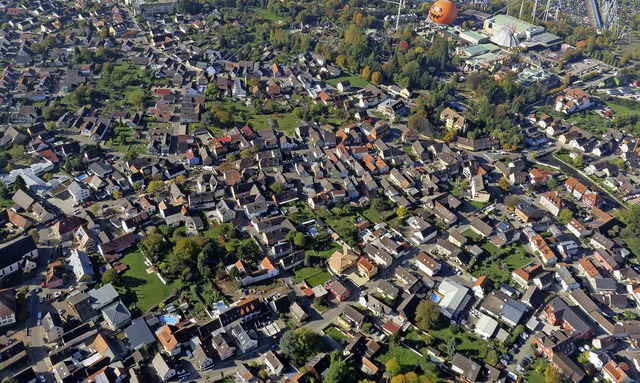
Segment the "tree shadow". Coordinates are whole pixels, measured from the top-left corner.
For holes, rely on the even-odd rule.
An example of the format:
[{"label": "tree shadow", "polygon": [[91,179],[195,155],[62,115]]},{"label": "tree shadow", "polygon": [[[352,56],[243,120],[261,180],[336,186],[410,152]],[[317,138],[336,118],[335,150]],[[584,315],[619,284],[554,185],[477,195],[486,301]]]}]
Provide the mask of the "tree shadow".
[{"label": "tree shadow", "polygon": [[146,284],[146,281],[143,279],[131,276],[123,276],[122,279],[122,285],[131,288],[139,287],[140,286]]}]

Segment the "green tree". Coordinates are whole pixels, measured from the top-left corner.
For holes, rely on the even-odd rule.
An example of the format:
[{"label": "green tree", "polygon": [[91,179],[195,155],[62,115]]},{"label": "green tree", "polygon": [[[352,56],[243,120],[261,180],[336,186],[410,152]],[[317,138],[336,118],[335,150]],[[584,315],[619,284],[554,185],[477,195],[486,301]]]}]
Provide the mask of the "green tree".
[{"label": "green tree", "polygon": [[509,191],[511,188],[511,186],[508,180],[504,177],[501,177],[498,182],[498,186],[505,191]]},{"label": "green tree", "polygon": [[561,383],[565,382],[565,380],[559,370],[554,367],[550,365],[544,370],[545,383]]},{"label": "green tree", "polygon": [[619,216],[622,222],[626,224],[625,228],[620,231],[620,236],[625,242],[629,248],[636,256],[640,257],[640,206],[636,205],[632,205],[627,209],[623,209],[619,212]]},{"label": "green tree", "polygon": [[153,180],[155,181],[150,181],[148,185],[147,186],[147,192],[153,194],[157,192],[162,189],[165,185],[163,181],[157,180]]},{"label": "green tree", "polygon": [[430,299],[422,299],[416,308],[415,317],[416,323],[419,328],[426,330],[435,329],[438,325],[440,321],[441,317],[441,312],[439,307],[437,303]]},{"label": "green tree", "polygon": [[235,280],[238,278],[239,274],[239,272],[238,270],[234,265],[228,272],[229,277],[233,280]]},{"label": "green tree", "polygon": [[455,336],[453,336],[447,339],[446,348],[446,352],[449,356],[453,356],[456,353],[457,349],[457,341]]},{"label": "green tree", "polygon": [[371,70],[370,66],[365,66],[362,71],[361,76],[361,78],[367,81],[369,81],[371,78]]},{"label": "green tree", "polygon": [[101,29],[100,28],[99,34],[101,38],[105,39],[109,37],[110,36],[109,29],[105,27]]},{"label": "green tree", "polygon": [[552,178],[548,180],[546,184],[548,188],[552,190],[556,188],[558,185],[558,181],[554,178]]},{"label": "green tree", "polygon": [[105,284],[111,284],[115,286],[119,286],[121,282],[121,280],[120,276],[116,270],[112,268],[110,268],[104,272],[102,276],[102,283]]},{"label": "green tree", "polygon": [[295,236],[294,234],[293,242],[294,246],[299,249],[303,249],[305,247],[306,243],[306,238],[303,233],[299,232],[296,232]]},{"label": "green tree", "polygon": [[392,376],[398,375],[402,370],[402,366],[401,365],[397,358],[394,357],[390,359],[385,363],[385,370]]},{"label": "green tree", "polygon": [[274,182],[268,187],[276,194],[280,194],[285,192],[286,191],[285,187],[282,183],[278,182]]},{"label": "green tree", "polygon": [[377,85],[381,84],[383,80],[383,76],[381,72],[377,71],[371,75],[371,82],[376,85]]},{"label": "green tree", "polygon": [[24,155],[24,147],[21,145],[13,145],[9,151],[12,160],[17,160],[21,159]]},{"label": "green tree", "polygon": [[401,206],[397,208],[396,213],[398,217],[405,217],[408,213],[407,207]]},{"label": "green tree", "polygon": [[206,239],[202,236],[194,236],[190,237],[184,237],[177,240],[175,247],[174,245],[173,253],[179,257],[187,264],[195,264],[197,257],[200,253],[206,243]]},{"label": "green tree", "polygon": [[379,213],[380,214],[388,210],[389,210],[389,204],[388,202],[385,198],[379,197],[372,199],[371,205],[375,211]]},{"label": "green tree", "polygon": [[330,365],[323,382],[328,383],[348,383],[354,372],[352,365],[347,363],[343,358],[340,352],[336,350],[331,353],[330,360]]},{"label": "green tree", "polygon": [[280,347],[284,355],[285,355],[296,364],[300,365],[304,363],[312,356],[321,351],[323,343],[319,335],[305,328],[302,328],[296,331],[290,330],[284,333],[280,341]]},{"label": "green tree", "polygon": [[122,192],[120,189],[118,189],[114,191],[112,195],[115,200],[122,198],[123,193]]},{"label": "green tree", "polygon": [[431,381],[436,382],[440,379],[440,370],[436,364],[432,361],[429,355],[425,353],[420,360],[419,365],[423,373],[426,377],[430,378]]},{"label": "green tree", "polygon": [[160,232],[156,232],[148,235],[141,240],[139,246],[144,255],[155,261],[161,260],[166,253],[167,247],[167,243],[163,236]]},{"label": "green tree", "polygon": [[144,108],[146,96],[144,91],[140,89],[136,89],[136,90],[129,92],[126,97],[128,103],[134,107],[138,109],[140,109]]},{"label": "green tree", "polygon": [[571,210],[567,209],[564,209],[560,211],[559,216],[561,222],[565,224],[567,224],[573,217],[573,213]]},{"label": "green tree", "polygon": [[513,209],[522,201],[522,198],[520,196],[516,195],[509,195],[505,197],[505,204],[508,208]]},{"label": "green tree", "polygon": [[247,148],[242,150],[240,153],[240,157],[243,159],[245,159],[253,157],[257,152],[257,148],[256,148],[252,146],[251,148]]},{"label": "green tree", "polygon": [[123,160],[126,162],[132,161],[132,160],[137,158],[138,156],[138,155],[134,150],[130,149],[129,148],[125,154],[124,153]]},{"label": "green tree", "polygon": [[584,165],[584,160],[582,155],[578,155],[573,158],[572,163],[575,168],[582,168]]}]

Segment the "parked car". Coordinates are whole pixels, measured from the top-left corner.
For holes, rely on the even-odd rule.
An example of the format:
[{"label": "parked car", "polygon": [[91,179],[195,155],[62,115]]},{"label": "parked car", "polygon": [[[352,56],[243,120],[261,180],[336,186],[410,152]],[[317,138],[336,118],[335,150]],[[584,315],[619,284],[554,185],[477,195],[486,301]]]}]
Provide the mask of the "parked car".
[{"label": "parked car", "polygon": [[46,382],[46,380],[44,376],[42,375],[41,375],[38,377],[40,381],[41,382],[43,383]]}]

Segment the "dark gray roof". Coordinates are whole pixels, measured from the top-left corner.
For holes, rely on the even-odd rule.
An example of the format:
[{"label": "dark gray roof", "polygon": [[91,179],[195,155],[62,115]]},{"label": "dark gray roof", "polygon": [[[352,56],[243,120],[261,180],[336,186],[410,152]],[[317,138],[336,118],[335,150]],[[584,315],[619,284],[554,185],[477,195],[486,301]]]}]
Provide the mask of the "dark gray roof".
[{"label": "dark gray roof", "polygon": [[132,349],[138,349],[147,345],[156,342],[155,338],[153,334],[150,330],[145,321],[141,316],[132,320],[131,325],[124,330],[126,335],[129,340]]},{"label": "dark gray roof", "polygon": [[25,235],[15,239],[4,243],[0,245],[0,269],[7,267],[21,261],[25,254],[37,249],[36,243],[30,235]]}]

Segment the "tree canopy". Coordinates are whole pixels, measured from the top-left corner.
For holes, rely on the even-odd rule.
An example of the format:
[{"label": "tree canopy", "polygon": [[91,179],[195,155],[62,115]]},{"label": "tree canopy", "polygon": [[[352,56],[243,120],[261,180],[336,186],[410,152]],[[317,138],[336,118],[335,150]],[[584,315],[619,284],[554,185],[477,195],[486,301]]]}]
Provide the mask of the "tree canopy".
[{"label": "tree canopy", "polygon": [[319,335],[305,328],[300,328],[298,331],[290,330],[284,333],[280,340],[279,344],[283,354],[289,358],[294,364],[301,365],[305,363],[310,358],[322,350],[323,343]]},{"label": "tree canopy", "polygon": [[423,299],[418,305],[416,309],[415,317],[416,321],[418,327],[424,330],[435,329],[439,324],[441,316],[441,312],[439,307],[437,303],[430,299]]}]

